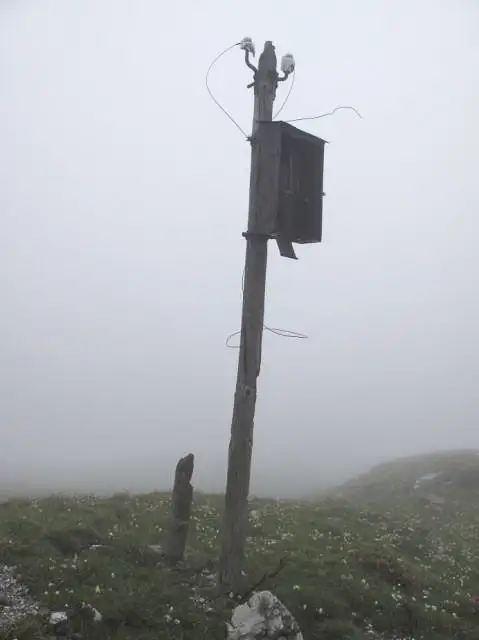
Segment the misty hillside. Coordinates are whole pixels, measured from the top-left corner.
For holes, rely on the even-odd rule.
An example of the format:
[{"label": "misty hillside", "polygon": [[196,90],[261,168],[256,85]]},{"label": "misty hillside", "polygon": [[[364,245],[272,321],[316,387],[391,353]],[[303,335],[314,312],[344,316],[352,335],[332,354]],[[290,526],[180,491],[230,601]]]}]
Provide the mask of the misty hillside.
[{"label": "misty hillside", "polygon": [[361,503],[387,503],[394,504],[423,502],[432,506],[442,508],[452,504],[479,505],[479,450],[460,450],[427,454],[397,459],[375,466],[369,471],[349,480],[333,492],[336,496]]}]

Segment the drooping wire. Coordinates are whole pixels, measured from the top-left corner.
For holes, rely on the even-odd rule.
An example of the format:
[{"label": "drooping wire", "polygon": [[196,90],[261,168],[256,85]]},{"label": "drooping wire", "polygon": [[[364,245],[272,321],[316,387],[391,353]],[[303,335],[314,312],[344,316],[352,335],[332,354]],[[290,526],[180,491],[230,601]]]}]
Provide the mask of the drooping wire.
[{"label": "drooping wire", "polygon": [[332,115],[338,111],[338,110],[342,110],[347,109],[354,111],[358,117],[362,119],[362,116],[356,108],[352,106],[338,106],[330,112],[325,113],[321,114],[311,117],[303,117],[292,119],[286,120],[287,123],[296,122],[300,121],[313,120],[321,118]]},{"label": "drooping wire", "polygon": [[292,74],[292,77],[288,92],[283,102],[278,110],[273,117],[274,121],[282,111],[287,103],[290,97],[294,87],[295,79],[296,75],[296,71],[294,70]]},{"label": "drooping wire", "polygon": [[[299,339],[306,339],[309,337],[307,335],[302,333],[280,328],[270,327],[263,323],[263,327],[265,330],[270,332],[281,337]],[[241,330],[239,330],[230,334],[226,339],[225,344],[226,347],[236,349],[240,348],[240,345],[231,345],[230,342],[232,338],[236,336],[241,334]],[[245,269],[243,269],[242,276],[242,291],[244,292]]]},{"label": "drooping wire", "polygon": [[[307,339],[308,335],[302,333],[284,329],[271,327],[263,324],[263,328],[268,331],[272,333],[281,337],[299,339]],[[236,349],[240,348],[240,345],[231,345],[230,340],[236,336],[241,334],[240,330],[233,333],[228,336],[225,342],[225,346],[229,348]]]},{"label": "drooping wire", "polygon": [[205,78],[205,82],[206,88],[211,98],[214,102],[229,119],[236,127],[242,134],[248,140],[248,136],[242,128],[234,119],[230,114],[220,103],[215,97],[212,92],[209,85],[209,75],[213,67],[220,58],[228,52],[242,43],[238,42],[227,48],[216,56],[208,68]]}]

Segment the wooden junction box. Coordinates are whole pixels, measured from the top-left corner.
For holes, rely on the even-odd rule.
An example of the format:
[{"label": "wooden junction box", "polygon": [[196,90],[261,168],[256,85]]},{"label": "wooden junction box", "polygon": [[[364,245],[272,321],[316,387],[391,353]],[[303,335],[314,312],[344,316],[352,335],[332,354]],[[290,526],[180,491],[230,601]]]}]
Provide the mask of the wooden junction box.
[{"label": "wooden junction box", "polygon": [[259,149],[259,165],[262,169],[259,174],[256,184],[251,187],[257,191],[252,197],[257,209],[261,208],[261,217],[256,218],[257,222],[251,230],[255,233],[267,234],[274,238],[280,238],[284,241],[305,244],[321,242],[322,235],[323,170],[325,141],[298,129],[285,122],[262,122],[259,126],[255,136]]}]

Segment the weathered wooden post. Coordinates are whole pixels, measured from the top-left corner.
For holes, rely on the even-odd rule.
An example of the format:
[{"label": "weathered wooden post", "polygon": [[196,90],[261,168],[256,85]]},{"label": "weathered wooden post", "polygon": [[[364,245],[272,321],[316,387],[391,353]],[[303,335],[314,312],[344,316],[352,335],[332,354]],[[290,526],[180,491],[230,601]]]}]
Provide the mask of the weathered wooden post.
[{"label": "weathered wooden post", "polygon": [[163,551],[166,560],[174,564],[182,560],[184,556],[189,526],[193,496],[193,488],[191,484],[191,480],[194,468],[194,455],[190,453],[178,461],[175,472],[175,476],[171,502],[171,521],[169,525]]},{"label": "weathered wooden post", "polygon": [[273,108],[278,82],[286,81],[294,70],[294,58],[290,53],[283,56],[281,63],[282,76],[278,75],[275,48],[270,40],[265,43],[257,68],[251,62],[249,56],[254,54],[254,46],[248,37],[239,44],[245,52],[245,63],[254,73],[254,81],[248,86],[254,88],[254,108],[251,157],[250,190],[247,231],[243,233],[246,243],[242,314],[237,376],[230,439],[218,582],[222,592],[238,592],[242,584],[242,570],[247,534],[248,512],[248,497],[250,484],[254,423],[257,394],[257,383],[261,367],[267,263],[267,244],[269,239],[275,239],[281,256],[296,260],[293,243],[320,243],[322,236],[323,161],[325,142],[284,122],[273,121]]}]

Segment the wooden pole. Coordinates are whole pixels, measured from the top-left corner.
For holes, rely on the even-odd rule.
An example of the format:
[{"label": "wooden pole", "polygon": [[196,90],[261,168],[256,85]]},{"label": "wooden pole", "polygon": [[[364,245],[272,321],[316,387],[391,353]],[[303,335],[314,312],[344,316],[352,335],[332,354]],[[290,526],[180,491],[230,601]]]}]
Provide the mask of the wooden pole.
[{"label": "wooden pole", "polygon": [[271,204],[276,197],[274,180],[271,180],[271,167],[267,161],[272,157],[255,138],[260,122],[272,121],[273,107],[278,79],[276,54],[272,42],[267,41],[260,57],[254,80],[254,109],[250,182],[250,191],[244,279],[241,333],[236,387],[230,439],[219,573],[219,586],[222,591],[237,591],[240,587],[248,518],[248,498],[250,481],[254,419],[257,394],[257,378],[260,373],[267,263],[267,248],[268,234],[258,231],[268,227],[266,218],[271,210]]},{"label": "wooden pole", "polygon": [[193,488],[191,483],[194,467],[194,455],[190,453],[186,456],[178,461],[175,472],[175,476],[171,502],[171,518],[164,545],[163,552],[166,560],[173,564],[177,563],[183,560],[186,544],[188,534],[193,496]]}]

